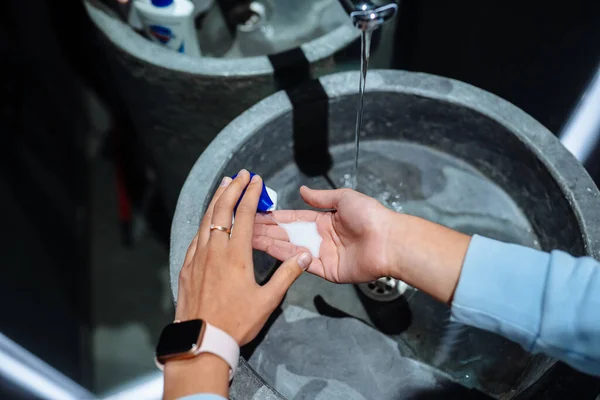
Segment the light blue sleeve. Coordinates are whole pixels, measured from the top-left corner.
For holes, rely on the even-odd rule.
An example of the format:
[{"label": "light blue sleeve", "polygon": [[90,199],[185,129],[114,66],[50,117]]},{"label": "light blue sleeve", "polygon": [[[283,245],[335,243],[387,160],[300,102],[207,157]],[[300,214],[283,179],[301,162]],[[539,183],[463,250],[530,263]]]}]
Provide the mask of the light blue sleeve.
[{"label": "light blue sleeve", "polygon": [[586,373],[600,375],[600,262],[590,257],[575,258],[559,250],[547,253],[517,245],[504,243],[479,236],[474,236],[469,247],[452,304],[452,317],[456,321],[500,334],[518,343],[530,352],[541,352],[561,360]]},{"label": "light blue sleeve", "polygon": [[177,400],[227,400],[227,399],[219,395],[213,394],[195,394],[193,395],[186,396],[184,397]]}]

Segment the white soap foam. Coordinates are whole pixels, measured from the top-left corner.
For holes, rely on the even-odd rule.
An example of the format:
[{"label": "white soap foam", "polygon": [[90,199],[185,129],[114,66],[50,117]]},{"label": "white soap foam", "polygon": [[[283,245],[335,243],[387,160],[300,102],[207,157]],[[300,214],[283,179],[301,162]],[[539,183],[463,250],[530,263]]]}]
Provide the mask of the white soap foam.
[{"label": "white soap foam", "polygon": [[315,222],[294,222],[292,223],[278,223],[279,226],[285,230],[291,243],[297,246],[304,247],[308,249],[312,253],[313,257],[318,258],[322,239],[318,232],[317,226]]}]

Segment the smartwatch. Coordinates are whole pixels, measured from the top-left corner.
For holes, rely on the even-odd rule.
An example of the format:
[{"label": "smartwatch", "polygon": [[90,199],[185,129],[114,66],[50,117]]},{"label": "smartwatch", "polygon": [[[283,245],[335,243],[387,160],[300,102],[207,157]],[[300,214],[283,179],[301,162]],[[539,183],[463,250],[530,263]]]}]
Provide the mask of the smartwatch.
[{"label": "smartwatch", "polygon": [[235,373],[238,363],[240,349],[236,341],[224,331],[200,319],[196,319],[182,322],[176,321],[166,326],[163,330],[160,336],[159,342],[156,348],[156,354],[155,361],[158,368],[163,370],[166,362],[173,360],[180,360],[193,358],[203,353],[211,353],[221,358],[229,364],[230,368],[230,372],[229,379],[231,380]]}]

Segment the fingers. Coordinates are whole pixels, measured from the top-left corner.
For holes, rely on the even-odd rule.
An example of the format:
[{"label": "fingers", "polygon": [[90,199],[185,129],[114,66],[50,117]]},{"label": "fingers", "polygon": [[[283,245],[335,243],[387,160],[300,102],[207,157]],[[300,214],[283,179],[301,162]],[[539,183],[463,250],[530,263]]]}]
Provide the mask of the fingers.
[{"label": "fingers", "polygon": [[313,207],[318,208],[325,209],[332,208],[336,208],[340,201],[342,196],[346,193],[350,192],[350,189],[324,190],[313,190],[303,185],[300,189],[300,194],[306,203]]},{"label": "fingers", "polygon": [[263,186],[263,182],[259,175],[254,175],[251,180],[237,208],[235,224],[236,225],[231,237],[231,240],[235,242],[235,246],[242,251],[248,251],[251,255],[252,247],[252,240],[254,228],[255,217],[259,200]]},{"label": "fingers", "polygon": [[273,216],[274,212],[262,213],[258,212],[255,216],[255,224],[276,225],[277,225],[277,223]]},{"label": "fingers", "polygon": [[209,228],[212,220],[212,216],[215,205],[227,187],[231,182],[232,180],[229,176],[225,176],[207,207],[199,227],[198,228],[198,237],[199,242],[203,244],[207,243],[210,235],[210,230]]},{"label": "fingers", "polygon": [[184,260],[183,265],[184,266],[190,263],[193,259],[194,255],[195,255],[198,243],[199,237],[198,233],[197,233],[191,242],[189,246]]},{"label": "fingers", "polygon": [[270,238],[279,240],[284,241],[289,241],[288,235],[285,230],[277,225],[269,225],[265,224],[255,223],[254,228],[253,236],[265,236]]},{"label": "fingers", "polygon": [[215,193],[207,209],[199,227],[198,236],[199,234],[199,242],[203,244],[207,244],[210,234],[210,230],[209,228],[212,222],[213,213],[214,207],[216,203],[219,199],[222,194],[233,180],[227,176],[223,178],[219,187]]},{"label": "fingers", "polygon": [[312,256],[308,253],[301,253],[288,259],[280,266],[271,278],[269,282],[263,286],[263,290],[267,293],[269,300],[274,302],[279,303],[289,288],[293,283],[308,267],[312,261]]},{"label": "fingers", "polygon": [[266,236],[255,236],[253,239],[253,247],[258,250],[266,253],[280,261],[286,260],[294,255],[304,251],[308,251],[308,249],[294,245],[288,241],[277,240]]},{"label": "fingers", "polygon": [[[228,228],[232,226],[233,211],[240,198],[250,179],[249,171],[243,170],[238,173],[236,178],[230,183],[214,205],[211,224]],[[211,243],[213,240],[217,243],[223,244],[229,242],[229,236],[227,233],[218,231],[209,232]]]},{"label": "fingers", "polygon": [[287,223],[299,221],[310,222],[314,222],[317,218],[320,213],[315,211],[307,210],[281,210],[279,211],[274,211],[270,213],[265,215],[257,214],[256,221],[261,222],[267,224],[277,224],[277,222],[283,223]]}]

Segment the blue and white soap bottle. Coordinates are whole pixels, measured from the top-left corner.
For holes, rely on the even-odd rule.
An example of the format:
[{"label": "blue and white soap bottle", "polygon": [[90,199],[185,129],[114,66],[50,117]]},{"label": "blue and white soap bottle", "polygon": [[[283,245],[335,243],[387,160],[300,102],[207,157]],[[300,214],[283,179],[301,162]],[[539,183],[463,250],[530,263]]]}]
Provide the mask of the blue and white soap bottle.
[{"label": "blue and white soap bottle", "polygon": [[151,40],[175,51],[193,56],[200,56],[201,54],[194,23],[195,8],[193,3],[189,0],[135,0],[134,5],[145,32]]},{"label": "blue and white soap bottle", "polygon": [[[257,207],[257,212],[263,212],[261,213],[270,212],[276,210],[277,206],[278,195],[276,191],[266,186],[263,180],[263,185],[262,190]],[[241,196],[236,205],[235,210],[237,210],[237,207],[241,201],[247,189],[244,189]],[[250,171],[250,179],[256,174]],[[231,177],[234,179],[237,177],[237,174]]]}]

